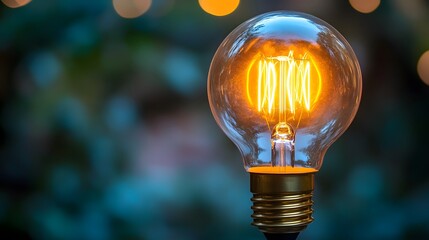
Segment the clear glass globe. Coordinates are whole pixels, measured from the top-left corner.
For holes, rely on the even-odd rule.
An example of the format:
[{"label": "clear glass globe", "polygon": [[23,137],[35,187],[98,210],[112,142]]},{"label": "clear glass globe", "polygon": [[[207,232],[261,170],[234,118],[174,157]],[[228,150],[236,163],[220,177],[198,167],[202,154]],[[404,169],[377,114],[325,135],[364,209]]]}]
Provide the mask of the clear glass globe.
[{"label": "clear glass globe", "polygon": [[313,16],[296,12],[278,11],[260,15],[243,23],[231,32],[221,44],[213,57],[208,76],[208,96],[211,109],[216,121],[229,138],[234,142],[241,152],[246,170],[250,172],[285,173],[318,171],[322,164],[324,155],[329,147],[349,126],[357,111],[361,94],[361,73],[358,61],[351,47],[342,35],[327,23]]}]

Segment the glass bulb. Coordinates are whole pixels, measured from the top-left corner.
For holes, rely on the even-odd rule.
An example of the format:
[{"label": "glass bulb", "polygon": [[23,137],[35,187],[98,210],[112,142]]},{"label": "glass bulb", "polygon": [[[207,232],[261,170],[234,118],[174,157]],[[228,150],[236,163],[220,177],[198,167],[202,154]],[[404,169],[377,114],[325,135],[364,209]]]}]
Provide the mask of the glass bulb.
[{"label": "glass bulb", "polygon": [[359,64],[353,50],[343,36],[329,24],[313,16],[296,12],[278,11],[260,15],[241,24],[226,37],[214,55],[208,75],[208,96],[211,109],[218,124],[239,149],[243,158],[245,169],[251,173],[273,175],[290,175],[314,173],[320,169],[327,149],[349,126],[357,111],[361,94],[361,74]]},{"label": "glass bulb", "polygon": [[243,157],[245,169],[250,172],[286,173],[300,171],[316,171],[320,169],[326,149],[346,130],[354,117],[359,105],[361,93],[361,76],[359,64],[353,50],[341,34],[322,20],[306,14],[294,12],[279,11],[264,14],[246,21],[230,33],[222,43],[213,57],[208,78],[208,93],[211,110],[218,124],[239,149]]}]

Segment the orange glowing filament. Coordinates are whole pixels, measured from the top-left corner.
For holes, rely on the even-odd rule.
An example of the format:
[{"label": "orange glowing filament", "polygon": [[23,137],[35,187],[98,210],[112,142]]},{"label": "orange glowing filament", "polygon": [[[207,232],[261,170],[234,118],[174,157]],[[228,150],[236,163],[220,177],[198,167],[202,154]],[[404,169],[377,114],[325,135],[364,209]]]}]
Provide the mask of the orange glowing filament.
[{"label": "orange glowing filament", "polygon": [[253,105],[253,101],[256,100],[255,104],[258,111],[267,113],[270,115],[278,111],[280,120],[286,120],[286,111],[295,114],[298,109],[303,109],[309,112],[320,94],[321,86],[321,82],[320,73],[310,58],[305,54],[299,59],[294,58],[293,51],[290,51],[288,56],[266,57],[260,58],[253,61],[250,66],[247,75],[247,95],[249,100]]}]

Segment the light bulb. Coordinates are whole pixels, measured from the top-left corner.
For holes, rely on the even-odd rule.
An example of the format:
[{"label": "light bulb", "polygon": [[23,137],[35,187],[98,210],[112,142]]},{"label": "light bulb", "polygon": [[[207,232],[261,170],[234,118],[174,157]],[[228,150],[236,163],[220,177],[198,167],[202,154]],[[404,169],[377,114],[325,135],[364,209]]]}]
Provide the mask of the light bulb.
[{"label": "light bulb", "polygon": [[208,75],[208,97],[212,112],[219,126],[240,150],[246,171],[250,172],[250,184],[253,195],[253,224],[266,233],[289,233],[302,231],[312,220],[312,196],[314,185],[314,173],[320,169],[325,153],[330,146],[349,126],[357,111],[360,100],[362,80],[359,64],[353,50],[343,36],[329,24],[313,16],[296,12],[278,11],[260,15],[241,24],[228,35],[218,48],[213,58]]}]

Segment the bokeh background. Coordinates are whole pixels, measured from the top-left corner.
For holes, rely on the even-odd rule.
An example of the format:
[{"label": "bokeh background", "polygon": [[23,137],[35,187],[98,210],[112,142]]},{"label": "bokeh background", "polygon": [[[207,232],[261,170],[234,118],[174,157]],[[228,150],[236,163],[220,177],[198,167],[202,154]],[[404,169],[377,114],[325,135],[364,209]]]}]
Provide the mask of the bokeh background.
[{"label": "bokeh background", "polygon": [[204,10],[197,0],[32,0],[2,0],[0,7],[0,234],[11,239],[89,239],[93,240],[126,239],[175,239],[179,240],[220,239],[264,239],[262,234],[250,225],[251,217],[249,183],[238,151],[217,126],[210,113],[206,92],[206,78],[211,59],[217,47],[230,31],[248,18],[273,10],[292,10],[310,13],[330,23],[347,38],[355,50],[363,71],[363,93],[361,106],[352,127],[328,150],[323,167],[316,177],[314,222],[300,235],[300,239],[429,239],[429,86],[429,16],[429,0],[360,1],[328,0],[245,0],[225,12],[210,14],[210,6]]}]

